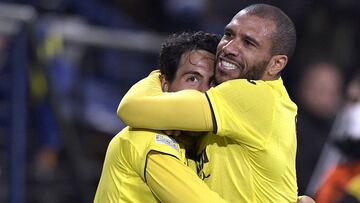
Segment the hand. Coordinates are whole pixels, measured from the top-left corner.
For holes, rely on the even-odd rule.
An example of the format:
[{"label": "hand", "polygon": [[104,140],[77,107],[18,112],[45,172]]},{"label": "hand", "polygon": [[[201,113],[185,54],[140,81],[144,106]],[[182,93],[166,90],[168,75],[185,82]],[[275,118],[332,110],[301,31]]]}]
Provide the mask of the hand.
[{"label": "hand", "polygon": [[304,195],[303,196],[299,196],[297,200],[297,203],[315,203],[315,202],[311,197]]}]

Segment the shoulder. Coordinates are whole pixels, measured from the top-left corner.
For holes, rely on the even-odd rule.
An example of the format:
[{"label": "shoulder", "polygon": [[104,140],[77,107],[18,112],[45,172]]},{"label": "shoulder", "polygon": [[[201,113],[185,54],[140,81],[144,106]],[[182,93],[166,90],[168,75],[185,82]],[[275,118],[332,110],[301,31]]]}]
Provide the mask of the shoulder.
[{"label": "shoulder", "polygon": [[233,79],[235,80],[230,80],[220,84],[217,86],[213,88],[217,89],[221,89],[234,88],[239,89],[237,88],[242,87],[248,89],[261,89],[265,88],[266,89],[271,88],[268,83],[272,81],[255,80],[243,79]]},{"label": "shoulder", "polygon": [[176,140],[171,137],[166,135],[161,131],[138,129],[129,127],[122,132],[120,136],[123,141],[121,145],[125,148],[130,147],[134,148],[140,155],[147,155],[151,151],[157,151],[163,153],[171,154],[177,157],[181,155],[181,149],[179,144]]},{"label": "shoulder", "polygon": [[272,107],[275,100],[275,95],[272,87],[266,81],[256,80],[237,79],[225,82],[215,87],[210,89],[207,93],[211,104],[219,107],[220,108],[227,108],[236,109],[242,112],[246,111],[252,108],[267,108]]},{"label": "shoulder", "polygon": [[117,139],[121,140],[121,144],[124,145],[130,145],[135,148],[139,151],[146,148],[151,145],[154,141],[156,137],[157,134],[161,134],[161,132],[149,130],[139,129],[134,128],[130,127],[125,127],[120,133],[116,135],[113,139]]},{"label": "shoulder", "polygon": [[231,80],[223,83],[215,87],[210,89],[207,93],[210,95],[217,97],[224,97],[229,99],[234,98],[232,99],[251,98],[257,98],[261,97],[268,98],[272,98],[273,96],[273,92],[272,90],[273,88],[267,81],[255,80],[237,79],[235,80]]}]

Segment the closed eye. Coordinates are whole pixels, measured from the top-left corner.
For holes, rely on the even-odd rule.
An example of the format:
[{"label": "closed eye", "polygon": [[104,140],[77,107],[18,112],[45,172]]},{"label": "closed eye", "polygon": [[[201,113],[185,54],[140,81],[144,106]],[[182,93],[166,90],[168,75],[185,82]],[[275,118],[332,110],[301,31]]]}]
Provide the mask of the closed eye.
[{"label": "closed eye", "polygon": [[254,39],[252,37],[246,36],[244,38],[244,44],[247,46],[259,47],[259,43]]},{"label": "closed eye", "polygon": [[249,40],[245,39],[244,42],[246,46],[254,46],[256,45]]}]

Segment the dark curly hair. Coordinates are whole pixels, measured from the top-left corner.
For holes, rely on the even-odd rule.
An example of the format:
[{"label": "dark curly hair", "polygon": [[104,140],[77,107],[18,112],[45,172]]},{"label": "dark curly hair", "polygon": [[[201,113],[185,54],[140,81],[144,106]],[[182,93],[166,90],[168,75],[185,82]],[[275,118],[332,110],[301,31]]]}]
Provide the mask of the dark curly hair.
[{"label": "dark curly hair", "polygon": [[204,50],[214,54],[216,54],[216,49],[221,37],[218,35],[203,32],[202,30],[197,32],[186,32],[176,33],[169,36],[162,44],[159,59],[159,68],[162,74],[164,74],[168,81],[172,81],[175,77],[179,64],[182,54],[189,51],[196,50]]}]

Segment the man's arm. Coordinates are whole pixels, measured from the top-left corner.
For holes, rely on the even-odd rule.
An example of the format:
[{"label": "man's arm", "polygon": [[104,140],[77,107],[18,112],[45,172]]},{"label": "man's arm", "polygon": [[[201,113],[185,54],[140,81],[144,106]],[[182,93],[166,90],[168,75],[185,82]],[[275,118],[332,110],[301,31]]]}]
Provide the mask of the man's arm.
[{"label": "man's arm", "polygon": [[206,184],[188,167],[182,163],[176,158],[170,155],[164,154],[157,152],[151,152],[148,156],[147,160],[146,173],[146,181],[148,185],[157,198],[162,202],[166,203],[201,202],[217,203],[218,202],[226,202],[218,194],[210,190]]},{"label": "man's arm", "polygon": [[205,94],[195,90],[186,90],[173,93],[163,93],[161,87],[159,77],[159,71],[153,71],[148,77],[140,81],[133,86],[123,98],[117,110],[118,115],[124,123],[132,127],[139,128],[143,128],[159,130],[175,130],[198,131],[212,131],[213,129],[212,115],[209,103]]}]

